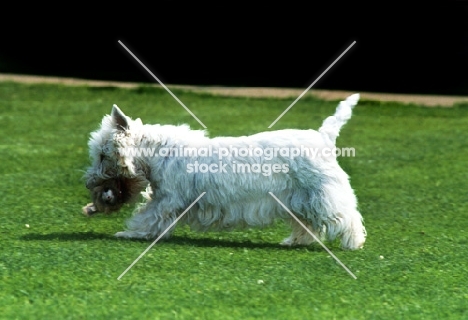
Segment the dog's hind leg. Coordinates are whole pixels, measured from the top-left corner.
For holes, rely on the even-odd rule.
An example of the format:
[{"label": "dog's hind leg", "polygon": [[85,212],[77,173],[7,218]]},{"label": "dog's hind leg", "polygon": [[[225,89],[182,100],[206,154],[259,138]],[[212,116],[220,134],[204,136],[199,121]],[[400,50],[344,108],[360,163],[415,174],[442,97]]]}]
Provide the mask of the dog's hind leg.
[{"label": "dog's hind leg", "polygon": [[321,237],[321,232],[313,228],[311,224],[307,222],[302,219],[299,219],[305,227],[306,226],[307,230],[300,224],[296,220],[291,220],[292,232],[290,236],[282,241],[280,244],[284,246],[308,245],[316,241],[315,238],[310,235],[308,231],[312,232],[316,237],[319,241]]}]

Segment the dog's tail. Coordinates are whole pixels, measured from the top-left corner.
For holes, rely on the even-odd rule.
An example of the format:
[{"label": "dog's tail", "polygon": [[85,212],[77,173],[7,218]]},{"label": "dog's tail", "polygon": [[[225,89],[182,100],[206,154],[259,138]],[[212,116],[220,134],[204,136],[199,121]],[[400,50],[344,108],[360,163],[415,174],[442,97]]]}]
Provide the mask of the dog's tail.
[{"label": "dog's tail", "polygon": [[326,135],[334,144],[339,133],[342,127],[351,117],[353,108],[357,103],[360,97],[360,94],[353,94],[344,100],[340,102],[338,106],[334,115],[329,117],[325,119],[322,125],[318,131]]}]

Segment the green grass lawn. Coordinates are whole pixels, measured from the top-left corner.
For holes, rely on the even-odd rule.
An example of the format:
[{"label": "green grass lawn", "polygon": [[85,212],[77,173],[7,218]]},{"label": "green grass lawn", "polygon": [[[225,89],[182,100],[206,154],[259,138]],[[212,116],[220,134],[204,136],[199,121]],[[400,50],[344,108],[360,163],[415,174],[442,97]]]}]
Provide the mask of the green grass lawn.
[{"label": "green grass lawn", "polygon": [[[87,145],[89,133],[97,128],[103,115],[109,113],[114,102],[128,115],[148,123],[174,124],[187,123],[197,129],[202,128],[165,90],[142,88],[136,90],[0,83],[0,191],[2,220],[0,224],[0,318],[5,319],[468,319],[468,170],[468,107],[463,105],[453,108],[426,108],[414,105],[361,101],[338,139],[338,146],[355,147],[356,157],[340,158],[340,164],[350,175],[369,234],[364,250],[350,252],[341,250],[337,242],[325,243],[357,277],[356,281],[318,245],[299,248],[283,248],[277,244],[290,233],[283,223],[261,230],[247,230],[228,233],[194,233],[184,227],[177,228],[173,238],[156,244],[119,282],[117,278],[152,242],[115,239],[112,234],[123,229],[124,223],[131,215],[132,207],[126,207],[118,214],[86,218],[80,210],[90,199],[81,176],[89,163]],[[225,98],[175,91],[180,100],[197,115],[208,128],[210,136],[251,134],[265,130],[295,99]],[[337,104],[304,97],[272,128],[318,128],[324,118],[334,113]]]}]

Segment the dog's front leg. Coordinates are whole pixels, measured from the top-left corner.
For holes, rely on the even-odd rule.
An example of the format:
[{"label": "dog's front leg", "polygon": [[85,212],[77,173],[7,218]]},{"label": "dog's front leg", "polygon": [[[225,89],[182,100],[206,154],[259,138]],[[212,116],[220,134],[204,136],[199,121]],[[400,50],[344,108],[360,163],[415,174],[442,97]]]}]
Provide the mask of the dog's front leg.
[{"label": "dog's front leg", "polygon": [[[116,237],[124,238],[147,239],[151,239],[156,238],[162,234],[173,223],[177,217],[175,211],[171,212],[162,208],[159,202],[150,200],[147,203],[136,209],[131,219],[127,221],[127,230],[115,234]],[[163,238],[169,238],[174,228],[174,226],[164,234]]]},{"label": "dog's front leg", "polygon": [[[315,238],[320,239],[318,240],[323,240],[322,232],[320,232],[319,228],[313,228],[312,224],[307,221],[303,219],[300,219],[303,225],[306,226],[307,230],[300,224],[294,220],[291,220],[292,232],[290,236],[282,241],[280,244],[284,246],[289,246],[304,245],[306,246],[314,242],[315,242]],[[314,239],[308,232],[312,232],[315,236]]]}]

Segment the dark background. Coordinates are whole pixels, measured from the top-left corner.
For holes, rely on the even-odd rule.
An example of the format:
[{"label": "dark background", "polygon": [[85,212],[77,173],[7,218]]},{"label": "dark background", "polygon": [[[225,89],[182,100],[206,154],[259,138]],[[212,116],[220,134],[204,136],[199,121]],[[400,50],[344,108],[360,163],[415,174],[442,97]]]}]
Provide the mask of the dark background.
[{"label": "dark background", "polygon": [[120,14],[96,13],[91,7],[78,17],[69,15],[72,11],[23,18],[3,30],[0,54],[0,72],[154,83],[154,79],[123,49],[118,40],[122,41],[148,68],[166,84],[287,87],[307,88],[353,41],[357,42],[340,61],[313,87],[315,88],[387,92],[439,94],[468,94],[468,3],[464,1],[445,1],[441,2],[428,2],[410,6],[402,4],[381,5],[361,4],[346,5],[334,2],[327,6],[270,4],[263,8],[254,8],[247,5],[213,4],[204,8],[198,4],[167,2],[140,9],[139,13],[123,10]]}]

